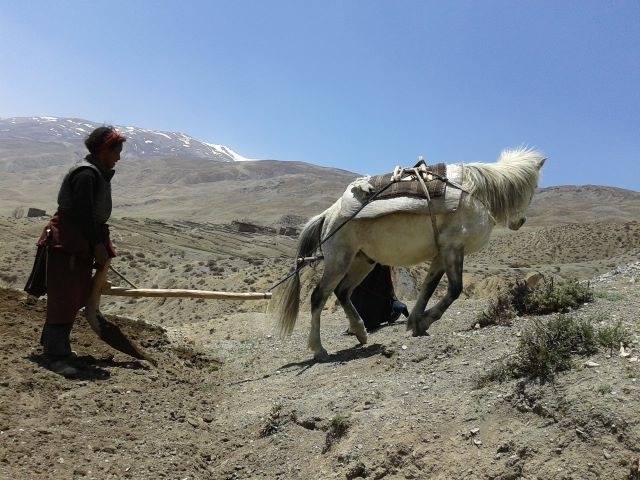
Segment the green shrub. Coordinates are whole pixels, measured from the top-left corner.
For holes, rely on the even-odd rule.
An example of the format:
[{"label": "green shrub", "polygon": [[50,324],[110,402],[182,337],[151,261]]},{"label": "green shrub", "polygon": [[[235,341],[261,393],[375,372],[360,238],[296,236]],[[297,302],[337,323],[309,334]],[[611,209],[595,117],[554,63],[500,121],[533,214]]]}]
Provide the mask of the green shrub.
[{"label": "green shrub", "polygon": [[577,319],[567,315],[559,315],[547,320],[534,320],[530,326],[524,331],[514,355],[503,359],[477,381],[477,387],[481,388],[491,382],[501,382],[515,378],[538,379],[542,381],[552,380],[556,373],[571,369],[573,355],[590,355],[596,352],[598,344],[597,334],[590,320]]},{"label": "green shrub", "polygon": [[510,300],[507,296],[503,295],[491,301],[487,309],[479,314],[474,325],[478,325],[482,328],[493,325],[510,326],[512,325],[512,319],[517,315],[511,304]]},{"label": "green shrub", "polygon": [[597,335],[597,339],[598,343],[612,354],[614,350],[618,349],[621,343],[624,345],[628,345],[629,341],[629,334],[623,326],[621,321],[618,321],[616,325],[612,326],[605,326],[598,330]]},{"label": "green shrub", "polygon": [[565,313],[593,300],[594,296],[593,290],[589,285],[582,284],[574,279],[556,284],[553,280],[548,282],[541,282],[540,287],[529,289],[524,283],[524,288],[520,287],[523,293],[522,300],[513,304],[519,314],[543,315],[551,313],[560,312]]},{"label": "green shrub", "polygon": [[560,315],[547,321],[536,320],[523,334],[518,345],[517,358],[517,369],[520,377],[537,378],[544,381],[552,378],[557,373],[571,368],[571,358],[573,354],[584,355],[590,355],[597,351],[596,333],[591,321],[578,319],[564,315]]},{"label": "green shrub", "polygon": [[543,315],[553,313],[565,313],[593,300],[594,294],[591,287],[580,283],[573,279],[568,281],[557,283],[552,280],[548,282],[542,282],[534,288],[529,287],[525,282],[517,282],[506,292],[490,303],[489,308],[479,314],[474,323],[483,327],[491,325],[511,325],[511,320],[517,315]]}]

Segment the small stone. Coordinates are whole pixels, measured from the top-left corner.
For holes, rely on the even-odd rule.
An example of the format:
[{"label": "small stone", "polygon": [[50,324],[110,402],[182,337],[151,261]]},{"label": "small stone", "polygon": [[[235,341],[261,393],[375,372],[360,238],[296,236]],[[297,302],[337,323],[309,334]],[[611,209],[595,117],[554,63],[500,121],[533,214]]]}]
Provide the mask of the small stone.
[{"label": "small stone", "polygon": [[480,429],[476,427],[477,428],[474,428],[470,429],[470,431],[471,435],[475,435],[479,433]]},{"label": "small stone", "polygon": [[577,428],[575,430],[578,435],[579,436],[584,439],[588,438],[588,435],[583,431]]},{"label": "small stone", "polygon": [[474,438],[473,441],[474,444],[479,447],[480,446],[482,445],[482,441],[480,439],[476,438]]},{"label": "small stone", "polygon": [[506,453],[510,451],[511,451],[512,446],[509,442],[505,442],[498,447],[497,452],[500,453]]},{"label": "small stone", "polygon": [[610,452],[609,452],[605,449],[604,448],[603,453],[604,457],[607,459],[611,459],[612,456]]},{"label": "small stone", "polygon": [[519,463],[520,462],[520,458],[519,456],[514,454],[509,457],[507,461],[507,466],[509,466],[511,467]]},{"label": "small stone", "polygon": [[407,346],[405,345],[403,345],[401,346],[402,350],[406,350],[407,348]]},{"label": "small stone", "polygon": [[619,357],[625,358],[629,357],[631,354],[631,349],[625,349],[624,345],[621,343],[620,344]]},{"label": "small stone", "polygon": [[584,363],[585,366],[591,368],[599,367],[600,365],[600,364],[590,360]]}]

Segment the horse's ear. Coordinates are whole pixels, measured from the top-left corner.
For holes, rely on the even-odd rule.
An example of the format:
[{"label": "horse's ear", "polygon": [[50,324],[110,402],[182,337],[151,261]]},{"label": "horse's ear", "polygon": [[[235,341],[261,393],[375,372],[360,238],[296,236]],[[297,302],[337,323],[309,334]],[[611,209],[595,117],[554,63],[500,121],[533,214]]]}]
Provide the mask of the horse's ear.
[{"label": "horse's ear", "polygon": [[537,161],[537,167],[539,171],[543,166],[547,159],[547,157],[544,157]]}]

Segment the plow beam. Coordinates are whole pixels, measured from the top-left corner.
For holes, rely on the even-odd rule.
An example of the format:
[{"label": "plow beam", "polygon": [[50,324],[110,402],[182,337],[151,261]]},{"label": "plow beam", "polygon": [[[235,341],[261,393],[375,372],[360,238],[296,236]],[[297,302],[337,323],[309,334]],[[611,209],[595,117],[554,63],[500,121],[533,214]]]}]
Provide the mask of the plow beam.
[{"label": "plow beam", "polygon": [[273,295],[269,292],[262,293],[260,292],[230,292],[182,289],[137,289],[122,287],[113,287],[107,282],[101,291],[102,295],[137,297],[154,297],[177,298],[196,298],[226,300],[259,300],[270,299]]}]

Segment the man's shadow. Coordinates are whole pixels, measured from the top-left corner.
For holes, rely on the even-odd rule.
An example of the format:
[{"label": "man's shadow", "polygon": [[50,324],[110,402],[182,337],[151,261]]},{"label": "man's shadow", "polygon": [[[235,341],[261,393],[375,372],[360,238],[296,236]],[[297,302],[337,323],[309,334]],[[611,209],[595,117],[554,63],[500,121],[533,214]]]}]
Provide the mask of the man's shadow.
[{"label": "man's shadow", "polygon": [[[150,368],[137,360],[125,361],[117,361],[111,356],[103,358],[97,358],[91,355],[84,355],[73,358],[70,362],[78,371],[77,374],[66,378],[77,380],[85,380],[98,381],[110,379],[111,373],[107,368],[118,367],[133,370],[147,370]],[[46,369],[52,371],[49,367],[50,361],[42,354],[33,353],[25,358],[37,364]]]}]

